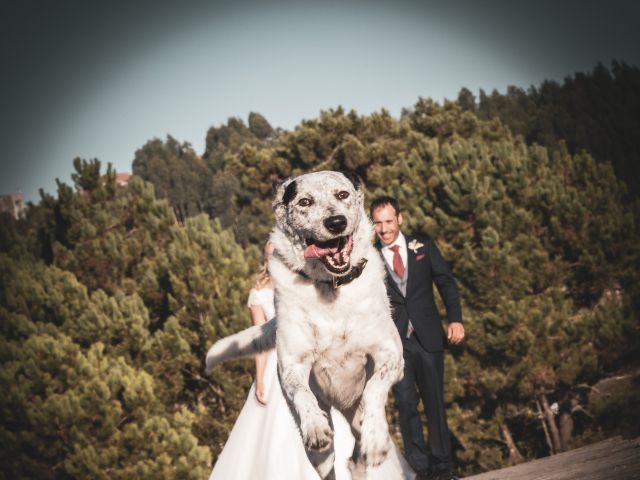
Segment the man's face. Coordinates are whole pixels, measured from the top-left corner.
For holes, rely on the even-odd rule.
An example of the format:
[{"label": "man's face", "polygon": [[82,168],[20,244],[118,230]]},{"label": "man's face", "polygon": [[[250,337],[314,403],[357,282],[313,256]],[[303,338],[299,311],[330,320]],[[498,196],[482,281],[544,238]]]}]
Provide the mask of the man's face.
[{"label": "man's face", "polygon": [[400,233],[400,225],[403,223],[402,214],[396,214],[394,207],[388,204],[379,207],[372,212],[372,219],[374,223],[376,233],[381,241],[386,244],[390,244],[394,242]]}]

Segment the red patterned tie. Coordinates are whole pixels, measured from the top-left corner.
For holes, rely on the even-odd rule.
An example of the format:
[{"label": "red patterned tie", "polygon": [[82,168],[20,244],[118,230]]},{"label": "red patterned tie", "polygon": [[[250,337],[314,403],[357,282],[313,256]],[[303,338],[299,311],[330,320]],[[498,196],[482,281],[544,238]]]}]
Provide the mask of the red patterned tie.
[{"label": "red patterned tie", "polygon": [[393,269],[397,276],[401,279],[403,278],[405,269],[401,256],[399,252],[400,247],[398,245],[394,245],[388,248],[394,252],[393,261]]}]

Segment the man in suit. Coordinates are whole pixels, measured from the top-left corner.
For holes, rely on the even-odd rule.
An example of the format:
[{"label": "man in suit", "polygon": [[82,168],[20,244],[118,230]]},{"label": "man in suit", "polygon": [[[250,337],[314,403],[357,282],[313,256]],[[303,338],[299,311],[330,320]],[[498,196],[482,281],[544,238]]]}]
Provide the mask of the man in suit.
[{"label": "man in suit", "polygon": [[[436,306],[433,289],[435,283],[445,305],[448,319],[447,340],[453,344],[459,343],[465,338],[458,290],[450,269],[434,242],[426,236],[404,236],[399,228],[403,221],[398,201],[391,197],[378,197],[371,204],[371,214],[378,239],[376,243],[387,265],[387,290],[390,298],[394,319],[403,343],[405,366],[404,379],[393,387],[393,391],[400,418],[400,426],[408,462],[417,473],[416,479],[453,480],[458,479],[453,472],[450,433],[447,424],[443,393],[444,359],[445,338],[442,323]],[[429,445],[427,450],[422,431],[422,425],[417,407],[421,399],[427,418]]]}]

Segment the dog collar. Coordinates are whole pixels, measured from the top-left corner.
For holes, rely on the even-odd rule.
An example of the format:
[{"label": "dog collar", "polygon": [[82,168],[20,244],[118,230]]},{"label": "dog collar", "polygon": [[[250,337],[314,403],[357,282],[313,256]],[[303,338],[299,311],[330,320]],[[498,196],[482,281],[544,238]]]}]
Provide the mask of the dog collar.
[{"label": "dog collar", "polygon": [[[367,263],[367,259],[363,258],[358,264],[352,267],[351,271],[347,275],[340,277],[334,277],[329,281],[314,281],[317,283],[324,283],[332,285],[334,289],[344,285],[345,285],[357,278],[361,275]],[[302,271],[298,271],[297,273],[306,279],[311,280],[309,276]]]}]

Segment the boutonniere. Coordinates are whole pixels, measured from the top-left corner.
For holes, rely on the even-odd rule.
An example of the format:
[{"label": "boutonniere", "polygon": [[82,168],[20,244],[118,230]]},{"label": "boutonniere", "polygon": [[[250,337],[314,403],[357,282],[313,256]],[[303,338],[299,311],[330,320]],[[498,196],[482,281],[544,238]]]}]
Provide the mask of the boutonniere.
[{"label": "boutonniere", "polygon": [[410,243],[409,241],[408,248],[410,249],[415,253],[413,254],[417,254],[418,250],[419,249],[425,245],[421,243],[415,239],[413,239]]}]

